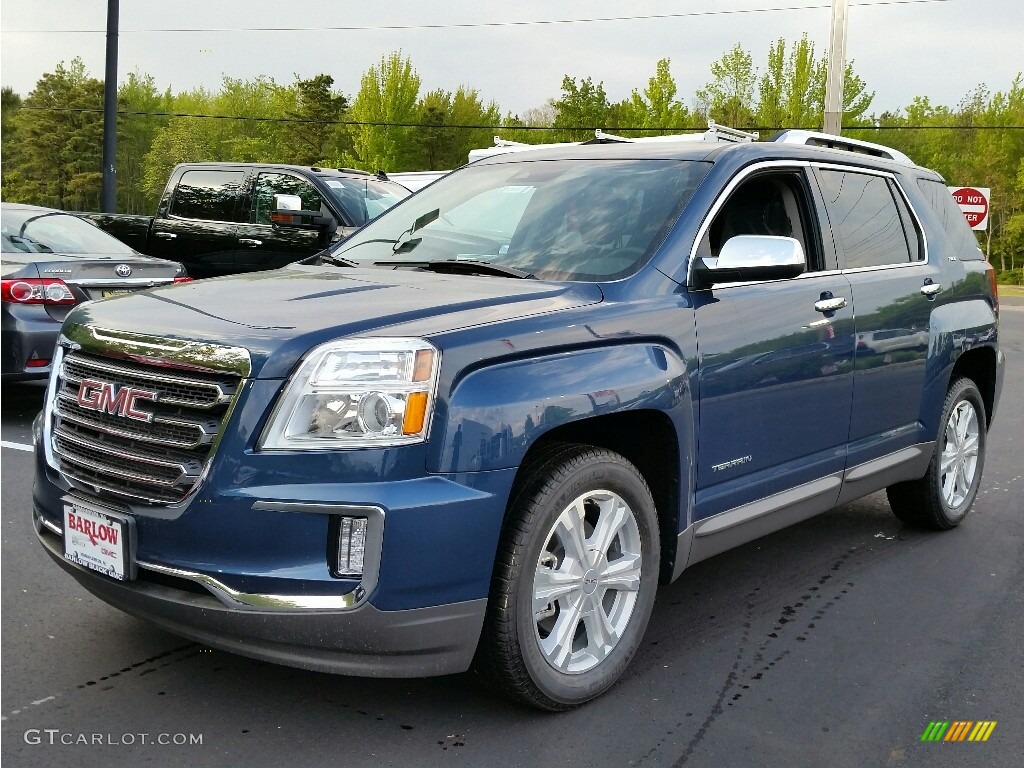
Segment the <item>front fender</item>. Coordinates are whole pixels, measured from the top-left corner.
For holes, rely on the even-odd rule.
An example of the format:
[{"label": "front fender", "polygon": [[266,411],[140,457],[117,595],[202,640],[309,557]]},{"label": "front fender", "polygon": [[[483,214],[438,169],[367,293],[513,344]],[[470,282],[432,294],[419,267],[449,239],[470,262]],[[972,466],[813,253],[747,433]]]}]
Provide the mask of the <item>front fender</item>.
[{"label": "front fender", "polygon": [[584,349],[506,362],[472,372],[459,381],[443,409],[439,439],[433,440],[428,462],[428,471],[448,473],[504,469],[519,466],[530,446],[549,430],[588,418],[644,409],[666,412],[674,420],[692,421],[686,365],[670,347],[650,342]]}]

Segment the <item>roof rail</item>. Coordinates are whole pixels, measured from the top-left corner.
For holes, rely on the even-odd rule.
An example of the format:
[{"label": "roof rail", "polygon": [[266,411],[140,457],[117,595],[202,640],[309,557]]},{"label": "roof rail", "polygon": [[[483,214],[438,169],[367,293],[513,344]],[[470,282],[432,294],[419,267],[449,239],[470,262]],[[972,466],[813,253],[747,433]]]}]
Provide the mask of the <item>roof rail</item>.
[{"label": "roof rail", "polygon": [[620,136],[596,128],[594,138],[581,142],[569,142],[538,144],[531,144],[503,139],[498,136],[493,136],[494,146],[470,150],[468,161],[472,162],[483,157],[528,149],[531,149],[614,143],[647,143],[693,141],[732,142],[750,142],[758,139],[759,133],[750,133],[722,126],[709,119],[708,130],[701,133],[678,134],[632,138]]},{"label": "roof rail", "polygon": [[705,134],[705,139],[714,141],[719,140],[734,142],[753,142],[759,139],[759,132],[747,132],[740,130],[717,124],[714,120],[709,118],[708,121],[708,130]]},{"label": "roof rail", "polygon": [[784,130],[771,139],[776,142],[792,144],[798,144],[831,148],[887,159],[905,165],[914,166],[915,164],[907,155],[892,148],[880,144],[823,133],[803,130]]},{"label": "roof rail", "polygon": [[650,143],[676,141],[712,141],[745,142],[755,141],[760,137],[756,131],[751,133],[719,125],[714,120],[708,119],[708,130],[702,133],[675,134],[633,138],[620,136],[608,133],[599,128],[595,132],[595,139],[584,142],[584,144],[597,143]]},{"label": "roof rail", "polygon": [[527,143],[504,139],[496,135],[493,138],[495,148],[496,147],[523,147],[532,146]]}]

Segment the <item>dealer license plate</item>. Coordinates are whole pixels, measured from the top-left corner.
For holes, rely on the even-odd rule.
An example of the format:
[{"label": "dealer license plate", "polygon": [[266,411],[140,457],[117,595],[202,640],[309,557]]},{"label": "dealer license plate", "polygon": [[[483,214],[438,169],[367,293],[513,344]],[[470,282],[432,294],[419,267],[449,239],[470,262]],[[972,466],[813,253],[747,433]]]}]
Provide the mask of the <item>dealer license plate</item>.
[{"label": "dealer license plate", "polygon": [[130,553],[130,518],[65,501],[64,506],[64,532],[63,537],[64,557],[69,561],[104,574],[117,580],[127,580],[132,579]]},{"label": "dealer license plate", "polygon": [[114,296],[125,295],[132,292],[130,289],[112,289],[108,290],[102,290],[102,298],[110,297]]}]

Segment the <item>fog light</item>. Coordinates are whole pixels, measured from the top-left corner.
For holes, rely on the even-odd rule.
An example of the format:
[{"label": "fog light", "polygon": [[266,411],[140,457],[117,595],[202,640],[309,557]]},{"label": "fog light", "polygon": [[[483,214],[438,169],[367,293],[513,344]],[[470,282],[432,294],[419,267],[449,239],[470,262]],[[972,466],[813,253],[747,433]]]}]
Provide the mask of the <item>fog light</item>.
[{"label": "fog light", "polygon": [[335,562],[333,566],[334,575],[340,577],[360,577],[363,573],[366,543],[367,519],[359,517],[338,517],[336,526],[337,538]]}]

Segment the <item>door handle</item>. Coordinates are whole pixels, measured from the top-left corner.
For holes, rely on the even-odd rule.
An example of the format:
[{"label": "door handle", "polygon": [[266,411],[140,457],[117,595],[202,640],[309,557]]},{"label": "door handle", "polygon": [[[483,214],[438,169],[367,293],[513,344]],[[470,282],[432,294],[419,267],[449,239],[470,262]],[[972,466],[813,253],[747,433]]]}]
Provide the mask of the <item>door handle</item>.
[{"label": "door handle", "polygon": [[157,238],[168,240],[173,240],[178,236],[174,233],[168,232],[155,232],[154,235]]},{"label": "door handle", "polygon": [[931,298],[937,295],[941,290],[941,284],[935,283],[927,283],[921,287],[920,291],[922,295]]},{"label": "door handle", "polygon": [[256,247],[262,245],[262,241],[257,239],[245,238],[240,238],[238,242],[241,245],[245,245],[251,248]]},{"label": "door handle", "polygon": [[823,298],[814,303],[814,309],[819,312],[825,313],[829,312],[833,312],[843,308],[847,305],[845,297]]}]

